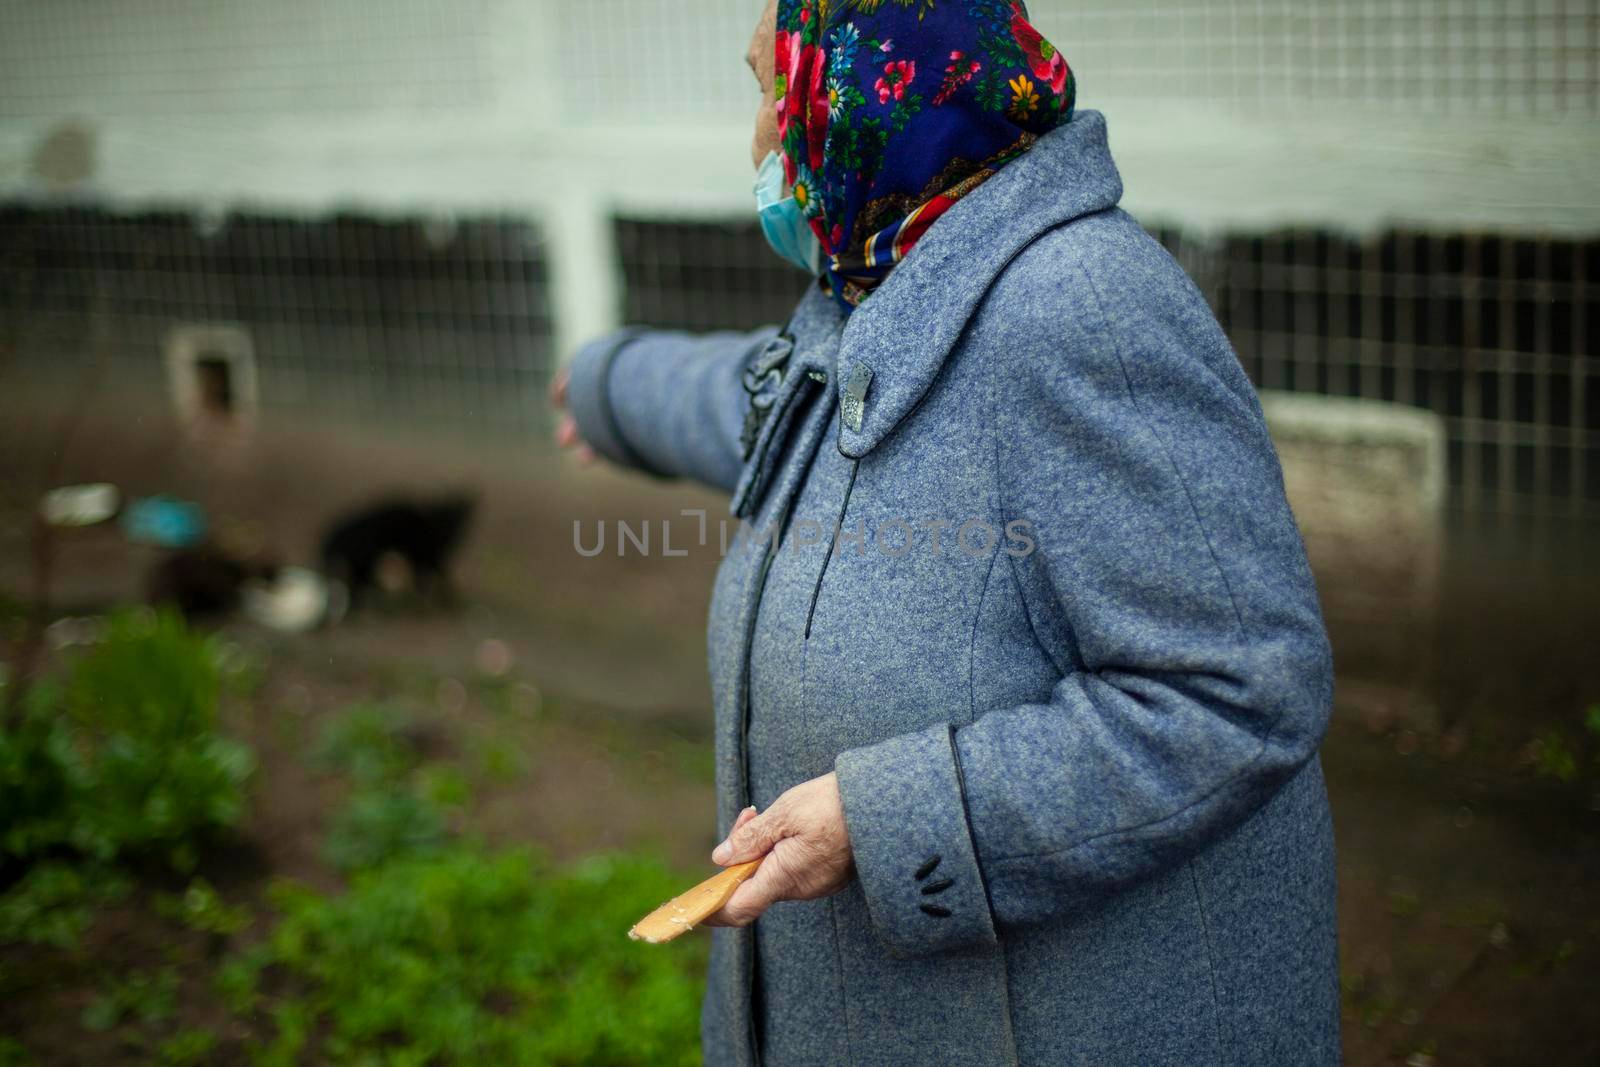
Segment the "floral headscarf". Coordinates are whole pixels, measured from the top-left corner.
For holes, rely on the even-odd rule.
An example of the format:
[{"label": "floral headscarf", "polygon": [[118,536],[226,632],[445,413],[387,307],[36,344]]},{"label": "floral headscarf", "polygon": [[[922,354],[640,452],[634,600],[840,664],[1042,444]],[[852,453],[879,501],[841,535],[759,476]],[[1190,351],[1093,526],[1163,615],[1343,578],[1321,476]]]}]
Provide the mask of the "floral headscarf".
[{"label": "floral headscarf", "polygon": [[776,102],[786,177],[829,258],[828,278],[848,311],[865,299],[945,210],[1074,113],[1076,80],[1064,57],[1030,25],[1022,0],[778,0]]}]

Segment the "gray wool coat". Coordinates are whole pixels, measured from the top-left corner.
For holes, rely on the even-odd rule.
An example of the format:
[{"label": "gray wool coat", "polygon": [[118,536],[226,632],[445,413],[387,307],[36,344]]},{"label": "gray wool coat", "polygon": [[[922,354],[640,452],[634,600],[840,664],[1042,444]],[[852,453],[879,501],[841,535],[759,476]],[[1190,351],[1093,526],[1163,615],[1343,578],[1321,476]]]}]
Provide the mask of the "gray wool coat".
[{"label": "gray wool coat", "polygon": [[715,715],[719,836],[748,802],[764,808],[788,787],[836,769],[858,873],[843,892],[819,901],[777,903],[750,928],[714,928],[701,1035],[708,1065],[1322,1065],[1340,1061],[1333,838],[1318,750],[1332,709],[1332,656],[1317,592],[1257,395],[1207,304],[1178,264],[1118,204],[1122,189],[1101,113],[1086,109],[954,206],[862,306],[849,316],[818,286],[802,298],[786,328],[703,335],[633,329],[595,340],[576,355],[568,394],[583,437],[611,459],[661,476],[694,478],[732,492],[731,542],[717,576],[708,634]]}]

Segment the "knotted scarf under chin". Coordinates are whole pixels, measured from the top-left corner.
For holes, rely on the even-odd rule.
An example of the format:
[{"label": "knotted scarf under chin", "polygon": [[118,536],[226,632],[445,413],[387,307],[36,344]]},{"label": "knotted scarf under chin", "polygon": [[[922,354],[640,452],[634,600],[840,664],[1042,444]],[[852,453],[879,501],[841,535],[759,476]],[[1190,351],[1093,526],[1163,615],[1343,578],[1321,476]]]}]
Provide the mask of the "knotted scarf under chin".
[{"label": "knotted scarf under chin", "polygon": [[830,260],[826,274],[834,292],[848,311],[861,303],[947,209],[1074,114],[1076,78],[1061,54],[1031,26],[1021,0],[778,0],[776,109],[786,176]]}]

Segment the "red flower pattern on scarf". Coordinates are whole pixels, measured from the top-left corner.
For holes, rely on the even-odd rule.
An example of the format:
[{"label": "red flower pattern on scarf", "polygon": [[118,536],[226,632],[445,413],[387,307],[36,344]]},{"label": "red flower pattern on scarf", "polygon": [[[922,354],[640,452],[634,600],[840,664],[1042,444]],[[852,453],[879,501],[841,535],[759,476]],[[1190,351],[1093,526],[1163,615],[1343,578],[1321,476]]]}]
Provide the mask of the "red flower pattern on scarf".
[{"label": "red flower pattern on scarf", "polygon": [[[785,89],[776,102],[780,140],[786,138],[790,123],[798,123],[805,134],[809,167],[819,171],[823,164],[829,117],[829,100],[826,82],[827,58],[821,47],[804,43],[802,33],[786,33],[779,31],[777,76]],[[786,179],[792,184],[798,174],[794,164],[785,153]]]},{"label": "red flower pattern on scarf", "polygon": [[1027,61],[1034,76],[1051,88],[1052,92],[1059,95],[1064,91],[1069,73],[1069,68],[1062,54],[1029,23],[1022,8],[1019,4],[1013,6],[1011,30]]},{"label": "red flower pattern on scarf", "polygon": [[902,99],[906,88],[914,81],[916,72],[914,61],[899,60],[891,62],[885,66],[883,76],[877,79],[875,86],[880,104],[887,103],[892,98],[897,101]]}]

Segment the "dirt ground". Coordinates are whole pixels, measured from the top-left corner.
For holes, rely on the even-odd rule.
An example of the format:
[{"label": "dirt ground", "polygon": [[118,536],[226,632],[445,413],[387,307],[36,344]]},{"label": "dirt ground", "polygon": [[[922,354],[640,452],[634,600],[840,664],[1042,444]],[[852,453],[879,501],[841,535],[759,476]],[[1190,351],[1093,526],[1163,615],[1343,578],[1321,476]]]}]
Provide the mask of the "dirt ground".
[{"label": "dirt ground", "polygon": [[[204,501],[214,515],[253,523],[264,542],[289,562],[310,561],[318,528],[337,511],[392,489],[474,484],[484,494],[476,526],[459,563],[460,608],[446,613],[399,603],[308,637],[284,637],[234,623],[225,632],[266,667],[263,689],[237,727],[263,760],[252,816],[238,853],[207,862],[219,889],[253,898],[272,876],[339,884],[318,854],[327,812],[340,787],[308,770],[303,753],[321,720],[356,701],[388,698],[425,712],[429,742],[482,770],[482,825],[496,841],[537,841],[564,859],[611,847],[648,848],[689,869],[705,866],[712,839],[710,724],[703,631],[717,547],[696,545],[697,520],[681,509],[723,510],[720,498],[688,487],[573,465],[539,442],[428,437],[320,425],[264,427],[250,444],[205,457],[186,449],[160,418],[129,419],[107,404],[91,416],[56,472],[57,483],[109,479],[133,493],[168,492]],[[1415,732],[1382,725],[1341,704],[1324,749],[1338,838],[1347,1063],[1362,1065],[1590,1064],[1600,1061],[1600,1016],[1591,1011],[1600,967],[1600,746],[1583,730],[1584,709],[1600,702],[1600,566],[1580,552],[1533,569],[1488,544],[1449,555],[1440,630],[1442,732]],[[55,605],[62,614],[92,614],[138,594],[153,555],[106,531],[85,531],[64,545]],[[48,462],[49,436],[15,414],[0,427],[0,484],[12,489],[10,511],[0,512],[0,590],[16,598],[25,587],[27,555],[19,506]],[[58,1033],[63,1062],[126,1062],[76,1036],[71,1023],[86,992],[58,982],[27,1009],[0,1009],[0,1026]],[[589,541],[598,522],[669,523],[686,557],[581,556],[573,548],[575,519]],[[1539,774],[1535,738],[1563,737],[1576,758],[1571,780]],[[122,931],[99,948],[111,957],[154,950],[136,931]]]}]

